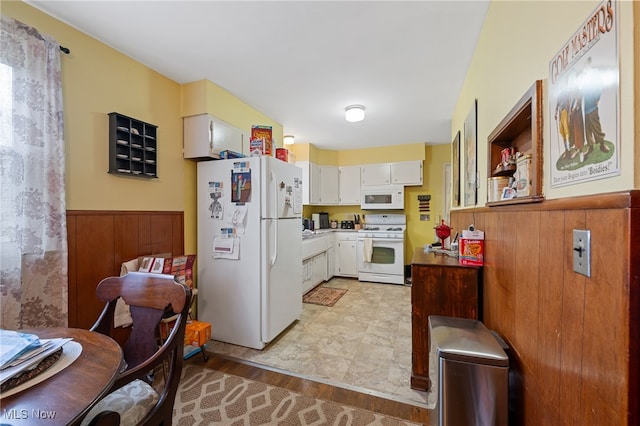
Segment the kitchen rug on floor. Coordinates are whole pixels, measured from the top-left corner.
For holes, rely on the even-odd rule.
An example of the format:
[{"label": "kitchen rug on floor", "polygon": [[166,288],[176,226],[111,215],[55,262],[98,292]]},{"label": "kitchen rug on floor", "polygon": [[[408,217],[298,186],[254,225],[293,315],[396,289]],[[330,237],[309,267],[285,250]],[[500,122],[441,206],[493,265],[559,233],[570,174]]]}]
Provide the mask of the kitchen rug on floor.
[{"label": "kitchen rug on floor", "polygon": [[309,292],[303,296],[303,302],[306,303],[319,305],[331,307],[349,290],[345,289],[341,289],[329,287],[319,286]]},{"label": "kitchen rug on floor", "polygon": [[418,424],[366,410],[314,398],[274,386],[190,364],[185,364],[174,404],[173,424],[179,426],[188,426],[196,424],[241,425],[343,425],[359,426],[372,425],[409,426]]}]

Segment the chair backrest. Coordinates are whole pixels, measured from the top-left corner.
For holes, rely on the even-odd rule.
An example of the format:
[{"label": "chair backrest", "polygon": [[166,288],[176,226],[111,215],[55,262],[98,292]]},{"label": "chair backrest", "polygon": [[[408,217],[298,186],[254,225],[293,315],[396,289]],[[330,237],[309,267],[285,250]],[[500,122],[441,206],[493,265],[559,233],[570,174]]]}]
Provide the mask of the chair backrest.
[{"label": "chair backrest", "polygon": [[[167,373],[158,404],[145,418],[144,423],[157,424],[163,422],[170,424],[174,402],[180,378],[183,362],[185,328],[188,317],[191,295],[190,289],[176,281],[172,275],[131,272],[121,277],[111,277],[103,279],[98,285],[96,291],[98,299],[106,304],[100,317],[91,329],[107,335],[112,335],[115,308],[118,297],[122,297],[125,303],[129,305],[133,323],[130,335],[122,347],[127,368],[118,378],[110,390],[115,390],[136,379],[145,380],[156,367],[168,365]],[[163,344],[159,345],[159,325],[164,313],[168,310],[177,314],[176,322]]]}]

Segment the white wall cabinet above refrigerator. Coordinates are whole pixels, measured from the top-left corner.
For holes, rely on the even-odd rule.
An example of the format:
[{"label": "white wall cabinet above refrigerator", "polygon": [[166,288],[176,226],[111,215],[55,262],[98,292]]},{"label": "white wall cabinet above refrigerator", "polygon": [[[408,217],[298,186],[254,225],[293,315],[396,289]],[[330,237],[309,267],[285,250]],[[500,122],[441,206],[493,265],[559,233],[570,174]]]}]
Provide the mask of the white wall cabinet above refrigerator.
[{"label": "white wall cabinet above refrigerator", "polygon": [[241,130],[219,119],[208,114],[201,114],[184,118],[184,158],[191,159],[220,159],[220,152],[226,150],[234,151],[239,153],[243,153],[244,134]]}]

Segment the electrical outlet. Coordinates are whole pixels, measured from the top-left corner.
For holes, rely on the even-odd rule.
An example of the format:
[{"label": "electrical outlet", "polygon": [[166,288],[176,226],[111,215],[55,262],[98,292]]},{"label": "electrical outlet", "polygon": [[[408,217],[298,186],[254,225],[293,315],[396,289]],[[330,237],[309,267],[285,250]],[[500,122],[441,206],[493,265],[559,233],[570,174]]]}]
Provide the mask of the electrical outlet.
[{"label": "electrical outlet", "polygon": [[573,268],[575,272],[590,277],[590,260],[591,255],[590,248],[590,230],[583,230],[573,229],[573,244],[572,248],[573,254]]}]

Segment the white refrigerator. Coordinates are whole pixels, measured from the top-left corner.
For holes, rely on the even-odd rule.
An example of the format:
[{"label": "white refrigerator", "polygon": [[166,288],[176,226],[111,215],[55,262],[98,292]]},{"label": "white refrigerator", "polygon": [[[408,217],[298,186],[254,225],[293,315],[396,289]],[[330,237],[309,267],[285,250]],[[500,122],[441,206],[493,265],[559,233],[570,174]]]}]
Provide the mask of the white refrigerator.
[{"label": "white refrigerator", "polygon": [[198,222],[197,226],[198,244],[197,262],[198,268],[198,319],[212,324],[212,339],[261,350],[299,317],[302,311],[302,261],[301,257],[302,237],[302,177],[301,169],[273,157],[261,156],[226,160],[199,162],[197,166]]}]

